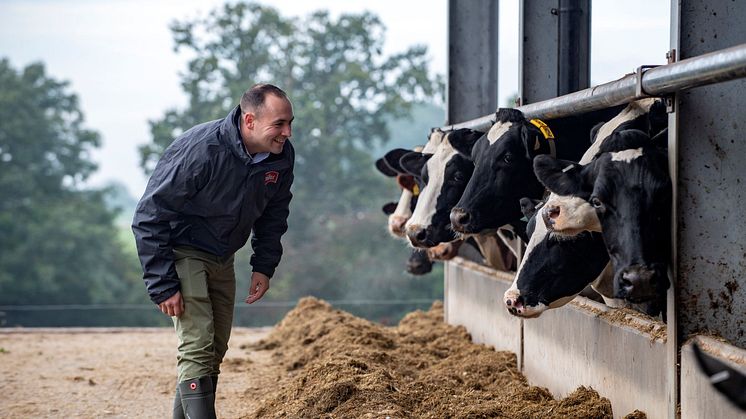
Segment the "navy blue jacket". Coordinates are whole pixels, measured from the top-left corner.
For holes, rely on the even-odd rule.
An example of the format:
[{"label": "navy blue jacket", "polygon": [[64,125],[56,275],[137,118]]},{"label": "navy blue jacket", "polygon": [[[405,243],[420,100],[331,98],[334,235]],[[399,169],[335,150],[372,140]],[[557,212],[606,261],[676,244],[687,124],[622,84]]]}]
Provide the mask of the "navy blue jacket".
[{"label": "navy blue jacket", "polygon": [[189,246],[221,257],[232,254],[245,245],[253,230],[251,264],[254,271],[264,273],[271,278],[282,256],[281,236],[286,232],[294,164],[294,149],[289,141],[285,142],[282,153],[270,156],[260,163],[250,165],[251,160],[243,146],[238,126],[240,110],[237,106],[226,118],[197,125],[181,135],[167,148],[157,164],[144,193],[136,208],[132,226],[148,292],[152,301],[159,304],[180,290],[180,282],[175,268],[173,250],[175,246]]}]

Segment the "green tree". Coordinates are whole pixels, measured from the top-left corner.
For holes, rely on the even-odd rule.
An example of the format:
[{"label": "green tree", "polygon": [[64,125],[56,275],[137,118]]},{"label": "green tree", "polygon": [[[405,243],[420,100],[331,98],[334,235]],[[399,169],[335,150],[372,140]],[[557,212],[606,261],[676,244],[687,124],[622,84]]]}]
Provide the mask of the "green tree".
[{"label": "green tree", "polygon": [[114,221],[117,213],[108,209],[103,201],[109,190],[84,190],[81,184],[97,167],[89,158],[90,151],[99,146],[99,134],[83,127],[84,117],[79,107],[77,96],[68,91],[68,83],[55,80],[47,75],[43,63],[32,64],[19,71],[15,70],[6,58],[0,61],[0,188],[0,240],[2,244],[0,255],[0,304],[51,304],[125,302],[138,300],[133,291],[135,285],[141,290],[135,260],[123,256]]},{"label": "green tree", "polygon": [[[423,101],[437,101],[443,90],[442,83],[428,75],[427,47],[417,46],[387,57],[382,54],[385,29],[378,17],[370,13],[344,14],[334,19],[326,11],[319,11],[302,18],[284,18],[273,8],[251,3],[241,2],[226,5],[203,18],[172,23],[176,51],[187,51],[192,58],[182,78],[182,87],[188,98],[188,106],[183,109],[170,109],[159,119],[151,122],[152,143],[141,147],[141,164],[146,173],[151,171],[160,154],[176,136],[193,125],[225,116],[249,86],[259,82],[270,82],[286,90],[293,102],[295,115],[293,141],[297,156],[289,232],[284,239],[285,254],[267,299],[284,299],[313,294],[332,299],[358,294],[360,287],[370,288],[373,278],[407,280],[401,275],[408,252],[403,243],[392,240],[385,232],[385,218],[380,212],[381,204],[398,197],[395,185],[375,172],[372,153],[389,140],[388,121],[408,115],[413,104]],[[237,261],[239,278],[248,273],[246,258],[242,254]],[[422,132],[412,143],[422,142],[428,132]],[[433,289],[421,282],[415,288]],[[432,121],[430,127],[443,122]],[[413,293],[422,296],[422,289]]]}]

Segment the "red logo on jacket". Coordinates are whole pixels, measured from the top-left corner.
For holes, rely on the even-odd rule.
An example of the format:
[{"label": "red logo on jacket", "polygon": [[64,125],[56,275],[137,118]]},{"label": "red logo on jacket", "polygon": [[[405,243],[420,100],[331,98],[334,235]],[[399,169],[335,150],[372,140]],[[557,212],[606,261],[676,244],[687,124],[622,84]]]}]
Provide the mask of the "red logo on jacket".
[{"label": "red logo on jacket", "polygon": [[265,173],[264,178],[264,184],[266,185],[270,183],[276,183],[278,180],[279,176],[279,172],[275,171],[269,171]]}]

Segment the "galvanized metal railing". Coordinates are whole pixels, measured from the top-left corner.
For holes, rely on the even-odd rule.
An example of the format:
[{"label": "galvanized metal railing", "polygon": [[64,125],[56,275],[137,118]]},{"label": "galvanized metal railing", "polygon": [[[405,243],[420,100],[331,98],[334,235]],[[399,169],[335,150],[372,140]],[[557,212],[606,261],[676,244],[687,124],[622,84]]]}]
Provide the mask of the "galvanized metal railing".
[{"label": "galvanized metal railing", "polygon": [[[683,90],[746,77],[746,43],[736,46],[672,63],[651,68],[639,67],[637,72],[629,74],[619,79],[556,98],[517,107],[528,118],[553,119],[602,109],[630,102],[637,99],[655,96],[665,96]],[[467,128],[483,131],[487,131],[494,122],[494,113],[471,120],[443,127],[444,130]]]}]

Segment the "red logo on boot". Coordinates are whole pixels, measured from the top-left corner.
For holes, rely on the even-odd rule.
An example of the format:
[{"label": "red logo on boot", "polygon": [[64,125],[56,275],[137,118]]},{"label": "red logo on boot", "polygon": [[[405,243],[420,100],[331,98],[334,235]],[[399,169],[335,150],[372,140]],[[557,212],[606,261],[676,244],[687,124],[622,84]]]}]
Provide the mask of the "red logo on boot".
[{"label": "red logo on boot", "polygon": [[197,384],[193,382],[194,383],[190,383],[190,389],[192,390],[196,390],[197,386]]}]

